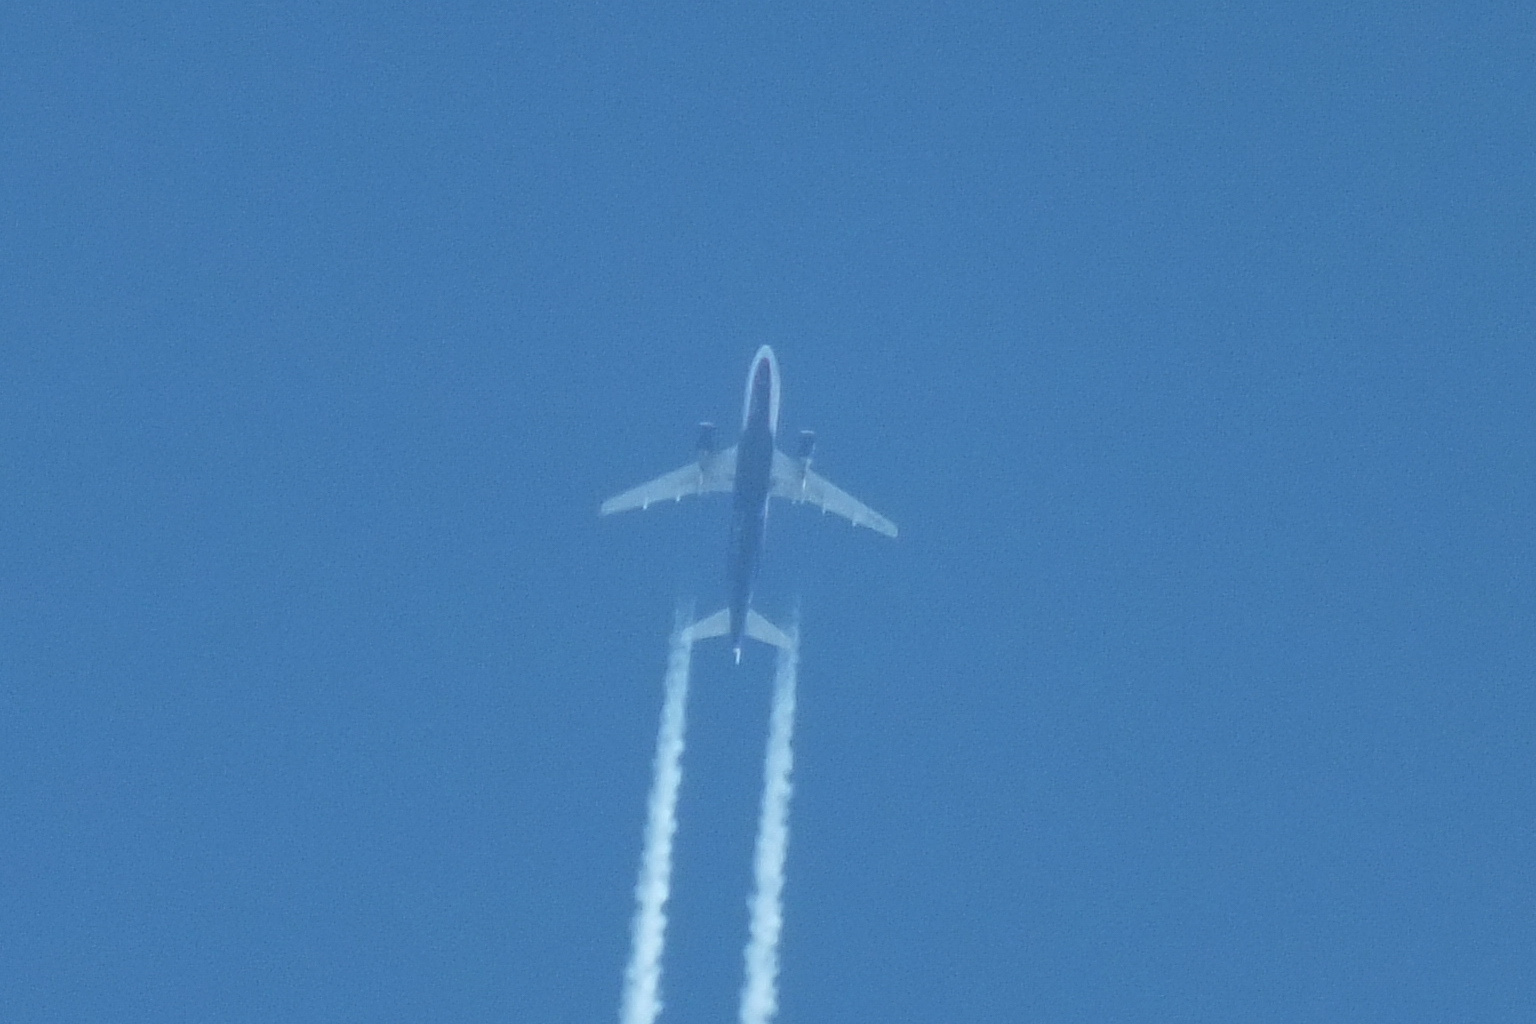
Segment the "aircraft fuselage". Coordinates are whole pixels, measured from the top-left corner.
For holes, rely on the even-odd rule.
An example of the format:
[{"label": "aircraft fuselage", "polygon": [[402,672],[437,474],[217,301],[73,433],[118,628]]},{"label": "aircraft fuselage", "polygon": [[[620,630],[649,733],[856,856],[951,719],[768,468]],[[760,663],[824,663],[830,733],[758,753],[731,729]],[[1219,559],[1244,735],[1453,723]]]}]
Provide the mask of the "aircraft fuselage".
[{"label": "aircraft fuselage", "polygon": [[747,616],[763,552],[780,398],[780,384],[776,359],[770,347],[764,345],[758,352],[749,371],[743,417],[743,427],[738,447],[728,561],[729,617],[729,639],[739,662]]},{"label": "aircraft fuselage", "polygon": [[776,447],[782,381],[773,349],[764,344],[754,356],[747,378],[740,437],[734,446],[717,451],[713,423],[701,423],[693,461],[605,500],[598,509],[602,515],[680,500],[689,495],[732,493],[732,506],[727,562],[727,606],[689,625],[692,640],[728,636],[739,663],[744,640],[749,638],[785,650],[792,642],[790,635],[752,608],[752,597],[764,551],[768,506],[771,498],[809,505],[893,538],[897,535],[896,525],[809,468],[815,435],[804,430],[792,457]]}]

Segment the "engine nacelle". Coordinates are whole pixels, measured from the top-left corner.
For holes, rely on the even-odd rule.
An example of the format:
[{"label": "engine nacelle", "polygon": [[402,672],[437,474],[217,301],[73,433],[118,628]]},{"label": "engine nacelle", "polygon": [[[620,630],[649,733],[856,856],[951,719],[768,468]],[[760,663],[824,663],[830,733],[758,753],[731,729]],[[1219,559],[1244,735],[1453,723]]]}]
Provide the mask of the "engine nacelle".
[{"label": "engine nacelle", "polygon": [[795,457],[802,463],[802,467],[808,467],[815,446],[816,436],[814,432],[809,430],[802,430],[800,434]]},{"label": "engine nacelle", "polygon": [[804,501],[809,474],[809,468],[816,438],[814,432],[804,429],[800,434],[795,450],[794,458],[796,478],[793,499],[796,503]]},{"label": "engine nacelle", "polygon": [[713,422],[700,422],[696,449],[701,459],[714,454],[716,450],[715,443],[716,428]]},{"label": "engine nacelle", "polygon": [[816,430],[801,430],[800,435],[800,443],[794,451],[794,456],[801,462],[811,462],[811,453],[816,450]]}]

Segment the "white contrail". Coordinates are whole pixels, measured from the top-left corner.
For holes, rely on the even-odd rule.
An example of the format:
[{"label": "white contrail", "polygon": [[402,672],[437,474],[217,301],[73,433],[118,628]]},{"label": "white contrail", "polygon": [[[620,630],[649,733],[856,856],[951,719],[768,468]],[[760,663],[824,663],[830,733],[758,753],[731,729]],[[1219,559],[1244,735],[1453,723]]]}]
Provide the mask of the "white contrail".
[{"label": "white contrail", "polygon": [[749,937],[744,954],[746,971],[740,1010],[740,1024],[769,1024],[777,1012],[778,949],[783,920],[782,900],[788,839],[788,813],[791,794],[792,740],[798,658],[798,628],[790,630],[790,645],[779,650],[764,771],[764,785],[754,863],[755,892],[751,900]]},{"label": "white contrail", "polygon": [[684,747],[685,712],[690,670],[692,640],[690,634],[691,608],[680,608],[671,638],[663,706],[658,733],[641,864],[636,889],[636,910],[632,928],[632,952],[626,969],[620,1016],[621,1024],[653,1024],[661,1010],[660,981],[666,922],[665,905],[669,897],[678,792],[681,780],[681,758]]}]

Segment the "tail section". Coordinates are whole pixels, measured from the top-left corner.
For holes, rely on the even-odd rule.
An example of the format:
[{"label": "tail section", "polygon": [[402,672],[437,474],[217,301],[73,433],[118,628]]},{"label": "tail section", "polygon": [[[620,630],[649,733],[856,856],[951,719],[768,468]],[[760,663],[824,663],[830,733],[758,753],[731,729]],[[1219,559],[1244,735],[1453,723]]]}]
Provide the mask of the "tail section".
[{"label": "tail section", "polygon": [[[762,643],[781,649],[788,649],[793,642],[790,636],[755,610],[748,610],[744,635]],[[723,609],[696,622],[689,629],[690,640],[694,642],[729,635],[730,629],[729,610]],[[740,650],[738,646],[736,658],[739,662]]]},{"label": "tail section", "polygon": [[776,626],[755,610],[749,610],[747,618],[747,635],[765,644],[781,649],[789,649],[793,643],[791,637]]}]

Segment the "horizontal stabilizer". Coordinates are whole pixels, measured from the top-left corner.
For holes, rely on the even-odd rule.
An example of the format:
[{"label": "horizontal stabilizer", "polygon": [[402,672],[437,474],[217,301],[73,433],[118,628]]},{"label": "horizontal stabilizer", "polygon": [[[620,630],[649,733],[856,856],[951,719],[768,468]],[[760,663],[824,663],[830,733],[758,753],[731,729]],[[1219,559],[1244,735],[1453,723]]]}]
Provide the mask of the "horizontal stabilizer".
[{"label": "horizontal stabilizer", "polygon": [[729,615],[727,609],[723,609],[698,621],[691,627],[690,638],[692,642],[726,635],[729,629]]},{"label": "horizontal stabilizer", "polygon": [[793,645],[790,637],[760,614],[754,610],[749,610],[747,618],[746,631],[747,635],[763,643],[782,649],[788,649]]},{"label": "horizontal stabilizer", "polygon": [[[748,610],[745,632],[746,636],[765,644],[779,648],[788,648],[793,643],[788,635],[755,610]],[[730,628],[729,611],[723,609],[694,623],[689,632],[690,641],[695,642],[727,635]]]}]

